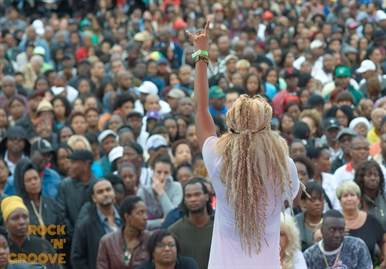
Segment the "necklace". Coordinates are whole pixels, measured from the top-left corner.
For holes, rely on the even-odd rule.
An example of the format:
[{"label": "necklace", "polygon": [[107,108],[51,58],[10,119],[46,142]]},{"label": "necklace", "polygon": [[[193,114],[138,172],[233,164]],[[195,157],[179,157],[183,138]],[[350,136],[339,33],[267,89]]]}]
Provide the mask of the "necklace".
[{"label": "necklace", "polygon": [[[333,266],[332,264],[332,268],[338,263],[342,248],[343,244],[343,242],[340,246],[340,248],[337,256],[335,260]],[[323,252],[323,256],[325,263],[328,269],[329,268],[330,268],[325,254],[324,241],[322,244]]]},{"label": "necklace", "polygon": [[307,224],[311,227],[315,227],[322,223],[323,219],[322,217],[321,220],[317,223],[311,223],[305,220],[306,224]]},{"label": "necklace", "polygon": [[125,243],[124,250],[124,257],[125,267],[128,268],[131,260],[131,252],[129,251],[129,247],[127,243],[128,241],[124,233],[124,231],[122,231],[122,234],[124,238]]}]

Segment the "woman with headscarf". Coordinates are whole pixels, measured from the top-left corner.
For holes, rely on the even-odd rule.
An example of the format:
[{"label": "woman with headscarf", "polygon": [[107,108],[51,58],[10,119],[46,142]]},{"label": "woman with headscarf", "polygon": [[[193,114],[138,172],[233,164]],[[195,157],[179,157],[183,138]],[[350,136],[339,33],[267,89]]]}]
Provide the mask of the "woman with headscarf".
[{"label": "woman with headscarf", "polygon": [[30,255],[51,255],[58,258],[53,261],[47,258],[47,263],[43,264],[49,269],[61,269],[62,267],[59,263],[59,259],[50,243],[46,240],[34,235],[28,235],[28,226],[30,223],[30,216],[27,208],[20,197],[16,196],[9,196],[11,197],[4,198],[1,203],[1,209],[5,227],[7,228],[9,235],[9,240],[10,254],[14,256],[19,254]]},{"label": "woman with headscarf", "polygon": [[[56,226],[62,223],[58,206],[55,200],[48,196],[42,195],[42,183],[38,172],[38,168],[34,165],[30,159],[26,157],[20,160],[15,169],[14,180],[15,194],[22,198],[25,205],[30,213],[30,225],[34,225],[36,227],[43,225],[47,227],[52,224]],[[41,237],[50,241],[51,239],[59,237],[55,235],[53,236],[47,234]]]},{"label": "woman with headscarf", "polygon": [[[217,137],[214,123],[208,109],[209,100],[207,71],[208,59],[201,55],[196,61],[195,82],[196,123],[198,141],[202,150],[205,164],[211,177],[216,193],[221,194],[217,196],[216,216],[215,220],[209,264],[208,268],[268,268],[280,268],[279,236],[282,201],[287,200],[290,207],[297,206],[301,194],[300,183],[294,163],[288,156],[288,147],[286,141],[276,133],[271,131],[272,107],[259,95],[252,97],[245,95],[240,96],[228,111],[226,115],[228,130],[221,138]],[[195,34],[187,33],[193,40],[195,49],[208,51],[209,45],[209,26],[210,22],[208,19],[205,30],[200,30]]]}]

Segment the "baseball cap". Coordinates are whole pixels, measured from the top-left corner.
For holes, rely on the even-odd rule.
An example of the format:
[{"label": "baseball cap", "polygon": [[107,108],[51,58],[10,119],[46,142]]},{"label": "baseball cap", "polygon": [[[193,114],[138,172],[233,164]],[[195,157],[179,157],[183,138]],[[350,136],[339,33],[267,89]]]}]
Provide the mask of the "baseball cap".
[{"label": "baseball cap", "polygon": [[43,22],[40,20],[36,20],[34,21],[33,21],[32,25],[35,30],[35,31],[37,35],[41,35],[45,34],[45,30]]},{"label": "baseball cap", "polygon": [[220,86],[214,85],[216,86],[211,86],[209,89],[209,97],[210,99],[214,98],[215,99],[219,99],[225,97],[225,93],[224,92]]},{"label": "baseball cap", "polygon": [[123,152],[124,150],[122,146],[118,146],[114,148],[109,152],[108,157],[108,159],[110,164],[114,161],[118,159],[123,157]]},{"label": "baseball cap", "polygon": [[178,99],[183,98],[181,97],[186,97],[186,96],[185,92],[180,89],[171,89],[168,94],[167,96],[171,98]]},{"label": "baseball cap", "polygon": [[155,150],[159,148],[160,147],[167,147],[167,143],[165,138],[162,136],[157,134],[155,135],[150,136],[146,142],[146,150],[153,149],[151,150]]},{"label": "baseball cap", "polygon": [[302,139],[306,139],[305,140],[309,139],[310,133],[310,129],[308,125],[305,122],[299,121],[297,122],[296,122],[292,130],[292,135],[293,133],[294,138]]},{"label": "baseball cap", "polygon": [[178,19],[174,22],[173,29],[176,30],[182,29],[187,27],[188,25],[185,21],[181,19]]},{"label": "baseball cap", "polygon": [[338,129],[340,128],[340,124],[338,120],[334,117],[330,117],[328,118],[323,121],[323,125],[322,125],[324,130],[327,131],[333,128],[338,128]]},{"label": "baseball cap", "polygon": [[40,46],[36,46],[33,51],[33,54],[36,55],[45,55],[46,52],[44,48]]},{"label": "baseball cap", "polygon": [[160,120],[160,116],[158,111],[154,110],[150,111],[146,113],[147,120],[151,119]]},{"label": "baseball cap", "polygon": [[158,94],[158,89],[156,85],[152,82],[148,81],[144,81],[140,86],[138,89],[138,90],[140,93],[156,95]]},{"label": "baseball cap", "polygon": [[93,163],[94,159],[94,157],[93,155],[90,151],[86,150],[82,150],[75,151],[67,156],[67,159],[74,160],[79,160],[91,163]]},{"label": "baseball cap", "polygon": [[289,68],[291,69],[288,69],[285,71],[284,78],[288,78],[293,76],[297,77],[299,76],[299,72],[295,69]]},{"label": "baseball cap", "polygon": [[34,90],[32,90],[29,95],[28,98],[28,100],[30,100],[38,96],[40,96],[44,97],[45,95],[46,94],[42,91]]},{"label": "baseball cap", "polygon": [[78,65],[80,65],[84,63],[89,64],[87,65],[91,65],[90,61],[86,58],[84,58],[78,62]]},{"label": "baseball cap", "polygon": [[81,28],[87,26],[91,26],[91,21],[87,19],[83,19],[80,23],[80,26]]},{"label": "baseball cap", "polygon": [[347,45],[344,48],[343,46],[342,53],[343,55],[352,54],[358,54],[358,50],[351,46]]},{"label": "baseball cap", "polygon": [[351,73],[348,67],[344,66],[340,66],[335,69],[335,77],[350,77],[351,75]]},{"label": "baseball cap", "polygon": [[114,139],[118,139],[118,135],[115,132],[111,130],[105,130],[99,134],[98,139],[99,144],[101,144],[105,138],[109,137],[107,136],[112,136],[116,138]]},{"label": "baseball cap", "polygon": [[160,59],[156,62],[158,66],[159,65],[163,64],[168,65],[169,63],[169,61],[165,58],[160,58]]},{"label": "baseball cap", "polygon": [[311,42],[310,47],[311,50],[321,47],[325,46],[323,45],[325,44],[321,41],[319,40],[315,40]]},{"label": "baseball cap", "polygon": [[145,38],[145,35],[143,33],[139,32],[140,33],[136,33],[133,38],[134,41],[143,42],[144,42]]},{"label": "baseball cap", "polygon": [[46,100],[42,100],[37,107],[36,112],[38,113],[46,111],[53,111],[53,107],[51,103],[50,102]]},{"label": "baseball cap", "polygon": [[31,145],[31,149],[29,150],[33,151],[36,150],[42,153],[54,152],[54,149],[52,147],[50,142],[42,138],[39,138],[36,142]]},{"label": "baseball cap", "polygon": [[68,25],[72,25],[77,24],[75,19],[72,18],[68,20]]},{"label": "baseball cap", "polygon": [[72,58],[71,54],[67,53],[66,52],[63,56],[62,61],[65,59],[72,59]]},{"label": "baseball cap", "polygon": [[357,73],[361,74],[371,70],[371,71],[375,71],[376,70],[376,66],[374,62],[370,60],[363,60],[361,63],[360,67],[356,70],[356,74]]},{"label": "baseball cap", "polygon": [[363,11],[362,11],[358,12],[358,13],[356,17],[356,21],[360,22],[361,21],[368,18],[368,16],[367,12]]},{"label": "baseball cap", "polygon": [[137,116],[142,118],[143,116],[140,112],[136,111],[133,111],[131,112],[127,115],[127,119],[134,116]]},{"label": "baseball cap", "polygon": [[315,95],[311,95],[307,101],[308,102],[304,105],[304,109],[308,109],[313,108],[316,106],[320,105],[324,105],[325,101],[324,101],[323,97],[317,94],[313,94]]},{"label": "baseball cap", "polygon": [[230,54],[224,58],[224,63],[227,63],[230,59],[234,59],[234,60],[238,61],[239,59],[236,55]]},{"label": "baseball cap", "polygon": [[9,127],[4,136],[3,141],[6,137],[8,139],[19,138],[24,140],[28,140],[28,137],[24,129],[20,126],[11,126],[13,127]]},{"label": "baseball cap", "polygon": [[2,71],[3,75],[6,76],[4,75],[9,75],[14,76],[15,72],[14,68],[13,68],[12,64],[7,64],[3,66]]},{"label": "baseball cap", "polygon": [[269,20],[273,18],[274,18],[274,14],[273,13],[269,11],[265,11],[262,15],[262,19],[265,20]]},{"label": "baseball cap", "polygon": [[214,12],[224,11],[222,10],[224,10],[223,5],[219,3],[215,3],[212,7]]},{"label": "baseball cap", "polygon": [[337,135],[337,138],[338,140],[344,135],[357,136],[358,135],[355,130],[354,130],[350,128],[346,128],[342,129]]}]

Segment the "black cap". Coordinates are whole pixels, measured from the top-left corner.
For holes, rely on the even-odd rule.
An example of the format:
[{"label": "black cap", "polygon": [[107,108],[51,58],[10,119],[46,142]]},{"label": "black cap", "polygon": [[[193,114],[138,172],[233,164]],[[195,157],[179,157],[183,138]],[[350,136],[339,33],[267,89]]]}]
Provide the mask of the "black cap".
[{"label": "black cap", "polygon": [[54,152],[54,150],[51,145],[51,143],[44,139],[40,138],[36,141],[36,142],[31,145],[31,152],[36,150],[42,153]]},{"label": "black cap", "polygon": [[333,117],[330,117],[328,118],[323,121],[323,130],[328,131],[330,129],[334,128],[338,128],[338,129],[340,128],[340,124],[338,120],[337,119]]},{"label": "black cap", "polygon": [[85,63],[89,65],[91,65],[90,61],[86,58],[84,58],[78,62],[78,65]]},{"label": "black cap", "polygon": [[91,163],[93,163],[94,159],[94,157],[92,153],[90,151],[86,150],[77,150],[79,151],[75,151],[67,156],[68,159],[73,160],[79,160]]},{"label": "black cap", "polygon": [[45,92],[44,91],[32,90],[28,96],[28,100],[30,100],[38,96],[42,96],[43,97],[45,96]]},{"label": "black cap", "polygon": [[284,78],[288,78],[293,76],[298,77],[299,77],[299,72],[295,69],[292,68],[288,69],[285,71]]},{"label": "black cap", "polygon": [[13,64],[7,64],[3,66],[2,71],[2,72],[4,76],[7,75],[13,76],[15,75],[15,71],[12,65]]},{"label": "black cap", "polygon": [[138,116],[142,118],[143,116],[140,112],[136,111],[133,111],[129,113],[126,118],[128,119],[129,118],[133,116]]},{"label": "black cap", "polygon": [[309,126],[305,123],[301,121],[297,121],[299,122],[296,122],[292,130],[292,135],[293,133],[294,138],[303,139],[307,140],[309,138],[310,134],[310,130]]},{"label": "black cap", "polygon": [[62,58],[62,62],[64,59],[72,59],[72,58],[71,54],[67,53],[65,53]]},{"label": "black cap", "polygon": [[308,109],[313,108],[316,106],[320,105],[324,105],[325,102],[322,96],[315,94],[310,96],[307,102],[304,106],[304,109]]}]

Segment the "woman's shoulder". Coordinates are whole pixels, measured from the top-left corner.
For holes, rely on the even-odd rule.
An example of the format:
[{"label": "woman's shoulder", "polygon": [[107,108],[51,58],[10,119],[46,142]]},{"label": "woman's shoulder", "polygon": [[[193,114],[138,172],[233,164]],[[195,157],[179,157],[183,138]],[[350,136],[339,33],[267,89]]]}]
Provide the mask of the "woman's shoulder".
[{"label": "woman's shoulder", "polygon": [[152,262],[153,261],[148,260],[135,267],[135,269],[153,269],[155,268]]},{"label": "woman's shoulder", "polygon": [[175,268],[178,269],[197,269],[199,268],[197,263],[193,258],[184,256],[179,256],[178,258],[178,262]]},{"label": "woman's shoulder", "polygon": [[102,236],[102,239],[101,237],[100,241],[105,243],[111,241],[117,241],[117,239],[121,236],[122,232],[122,231],[120,228],[119,230],[109,233],[106,234]]}]

